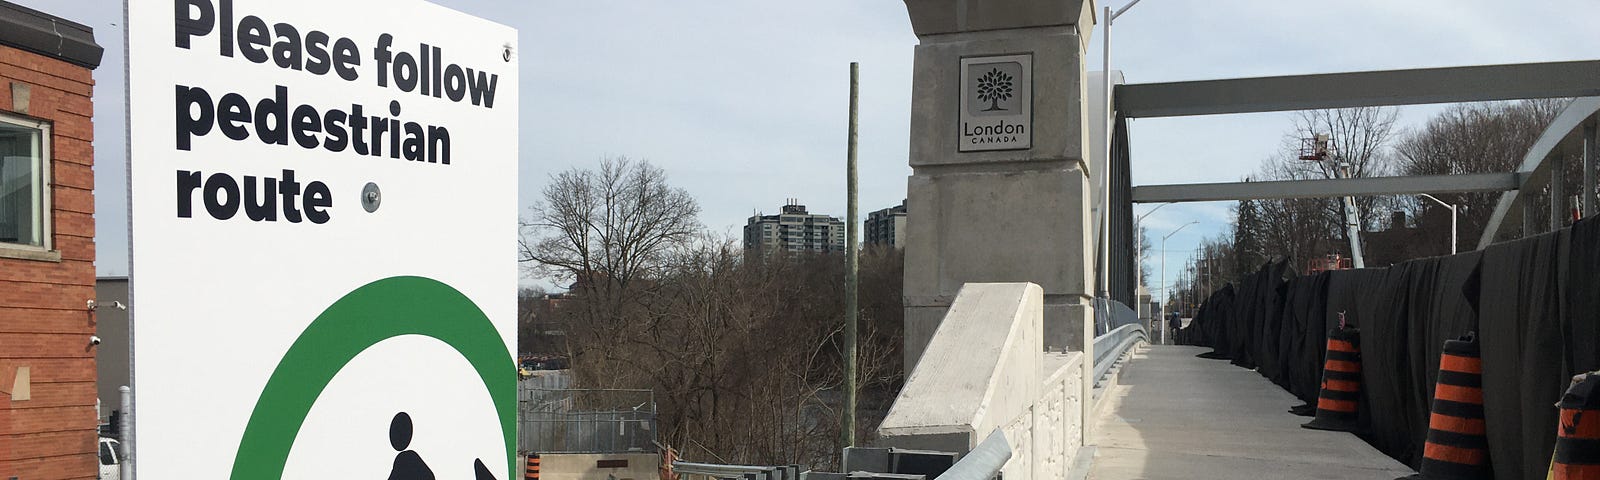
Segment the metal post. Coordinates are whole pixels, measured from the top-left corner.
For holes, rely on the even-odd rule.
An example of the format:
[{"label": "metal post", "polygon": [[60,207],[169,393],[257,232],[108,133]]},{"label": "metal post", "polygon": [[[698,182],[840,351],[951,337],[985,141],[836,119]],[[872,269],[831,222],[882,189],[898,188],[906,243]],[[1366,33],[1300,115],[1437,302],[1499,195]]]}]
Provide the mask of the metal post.
[{"label": "metal post", "polygon": [[1455,255],[1459,244],[1458,237],[1459,230],[1458,227],[1458,216],[1456,207],[1453,204],[1449,209],[1451,216],[1451,240],[1450,251],[1451,255]]},{"label": "metal post", "polygon": [[[1353,267],[1359,269],[1364,268],[1364,257],[1360,241],[1360,229],[1359,214],[1353,197],[1347,196],[1341,199],[1344,209],[1347,232],[1351,250]],[[1348,168],[1349,164],[1341,160],[1334,168],[1335,178],[1351,178]]]},{"label": "metal post", "polygon": [[851,62],[850,69],[849,121],[847,147],[847,243],[846,247],[847,269],[845,284],[845,301],[846,305],[844,334],[845,354],[845,403],[842,426],[843,444],[847,448],[855,445],[855,416],[857,401],[857,379],[858,255],[857,245],[859,233],[857,213],[857,150],[858,128],[858,62]]},{"label": "metal post", "polygon": [[[1109,193],[1108,188],[1111,162],[1110,155],[1111,149],[1112,125],[1110,63],[1110,53],[1111,27],[1114,14],[1109,6],[1104,8],[1104,16],[1106,23],[1104,28],[1105,36],[1103,40],[1103,70],[1102,80],[1104,107],[1104,117],[1102,118],[1103,140],[1102,151],[1104,160],[1098,165],[1099,181],[1096,186],[1097,198],[1095,207],[1096,221],[1096,254],[1098,261],[1096,272],[1096,292],[1098,297],[1104,298],[1108,296],[1109,274],[1109,208]],[[1089,335],[1086,339],[1085,344],[1091,344],[1093,335]],[[1084,352],[1089,352],[1092,347],[1086,347]]]},{"label": "metal post", "polygon": [[1434,196],[1426,193],[1419,194],[1419,195],[1435,202],[1448,209],[1451,216],[1451,223],[1450,254],[1455,256],[1458,246],[1458,224],[1457,205],[1446,203]]},{"label": "metal post", "polygon": [[1568,214],[1566,205],[1567,199],[1565,192],[1565,153],[1559,148],[1552,151],[1546,161],[1551,164],[1551,171],[1549,189],[1550,200],[1549,209],[1549,231],[1553,232],[1565,226],[1565,219]]},{"label": "metal post", "polygon": [[1596,162],[1600,152],[1596,152],[1596,144],[1600,143],[1596,126],[1592,123],[1584,128],[1582,162],[1583,167],[1582,208],[1581,214],[1585,217],[1593,215],[1598,204],[1596,189]]},{"label": "metal post", "polygon": [[132,437],[131,433],[132,421],[132,401],[131,388],[125,385],[118,388],[120,396],[120,415],[118,428],[120,447],[119,455],[120,465],[120,480],[134,480],[133,468],[131,456],[132,450],[131,443]]},{"label": "metal post", "polygon": [[[1110,56],[1111,26],[1115,17],[1125,12],[1140,0],[1134,0],[1114,13],[1108,6],[1103,10],[1105,20],[1103,46],[1103,82],[1105,109],[1102,120],[1104,129],[1103,162],[1099,165],[1100,181],[1096,187],[1099,193],[1095,211],[1097,218],[1096,252],[1100,267],[1096,268],[1099,303],[1093,306],[1097,311],[1109,306],[1109,193],[1108,189],[1111,161],[1111,145],[1113,116],[1112,112]],[[1092,429],[1094,422],[1092,404],[1093,382],[1093,348],[1096,320],[1086,321],[1083,330],[1083,363],[1081,377],[1081,418],[1082,440],[1084,445],[1092,444]]]},{"label": "metal post", "polygon": [[1135,251],[1136,268],[1134,273],[1137,285],[1143,285],[1142,272],[1142,243],[1141,226],[1142,220],[1161,208],[1173,204],[1169,202],[1160,204],[1136,218],[1133,225],[1133,231]]},{"label": "metal post", "polygon": [[1094,424],[1093,389],[1096,380],[1093,376],[1094,368],[1094,341],[1099,312],[1104,306],[1099,297],[1090,298],[1091,316],[1085,319],[1080,329],[1082,340],[1081,350],[1082,356],[1080,370],[1080,397],[1079,428],[1083,445],[1092,445],[1092,436]]},{"label": "metal post", "polygon": [[1534,195],[1529,195],[1530,198],[1524,199],[1521,206],[1522,210],[1522,228],[1521,237],[1525,238],[1535,234],[1535,208],[1532,197]]},{"label": "metal post", "polygon": [[1111,21],[1113,13],[1107,6],[1104,10],[1105,27],[1102,85],[1105,109],[1101,120],[1104,140],[1102,146],[1103,162],[1093,166],[1100,177],[1095,186],[1096,193],[1094,197],[1095,235],[1093,242],[1096,248],[1091,252],[1097,260],[1094,272],[1095,295],[1090,306],[1093,313],[1086,319],[1082,328],[1082,363],[1080,377],[1080,395],[1082,399],[1079,420],[1083,445],[1091,445],[1094,422],[1093,408],[1094,360],[1094,340],[1099,317],[1105,308],[1108,295],[1109,271],[1108,192],[1106,188],[1109,178],[1111,131],[1111,111],[1109,58]]}]

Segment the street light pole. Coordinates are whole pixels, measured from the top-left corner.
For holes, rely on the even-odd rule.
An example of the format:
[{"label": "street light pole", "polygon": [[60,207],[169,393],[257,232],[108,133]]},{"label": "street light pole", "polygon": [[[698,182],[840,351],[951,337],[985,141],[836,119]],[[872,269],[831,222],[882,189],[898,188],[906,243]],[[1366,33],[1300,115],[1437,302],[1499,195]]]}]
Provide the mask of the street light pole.
[{"label": "street light pole", "polygon": [[1458,227],[1457,220],[1458,218],[1456,205],[1447,203],[1427,193],[1421,193],[1420,195],[1437,203],[1449,210],[1451,217],[1451,229],[1450,254],[1454,256],[1457,252],[1458,236]]},{"label": "street light pole", "polygon": [[[1142,272],[1143,265],[1142,252],[1142,242],[1143,238],[1142,234],[1141,225],[1142,220],[1161,208],[1171,204],[1171,202],[1163,203],[1148,211],[1140,215],[1134,220],[1132,233],[1135,249],[1134,256],[1136,269],[1133,273],[1137,286],[1144,286]],[[1148,305],[1135,306],[1136,312],[1148,307]],[[1159,318],[1151,318],[1152,322],[1159,326]],[[1136,290],[1134,300],[1138,302],[1137,292]],[[1152,317],[1156,317],[1154,310],[1151,310]]]},{"label": "street light pole", "polygon": [[[1098,300],[1096,310],[1109,305],[1109,206],[1108,189],[1111,160],[1112,115],[1110,65],[1110,29],[1113,19],[1140,1],[1134,0],[1114,13],[1108,6],[1105,10],[1104,66],[1103,81],[1105,108],[1103,121],[1104,129],[1103,162],[1099,165],[1100,181],[1097,186],[1098,196],[1095,203],[1096,225],[1097,231],[1093,242],[1098,250],[1090,252],[1098,258],[1095,281]],[[1088,399],[1093,397],[1093,370],[1095,329],[1092,319],[1084,325],[1083,365],[1081,369],[1081,398]],[[1083,401],[1081,414],[1082,430],[1081,440],[1084,445],[1092,445],[1094,414],[1089,401]]]},{"label": "street light pole", "polygon": [[[1163,237],[1162,242],[1161,254],[1162,261],[1161,291],[1163,300],[1162,305],[1164,306],[1170,303],[1170,293],[1166,290],[1169,288],[1167,283],[1165,257],[1166,252],[1165,243],[1169,238],[1188,226],[1193,225],[1198,223],[1198,221],[1192,221],[1179,227]],[[1163,314],[1167,313],[1163,307]]]},{"label": "street light pole", "polygon": [[1148,211],[1138,216],[1133,223],[1133,232],[1135,251],[1135,263],[1136,267],[1133,273],[1137,285],[1144,286],[1142,275],[1142,239],[1143,241],[1141,226],[1142,220],[1161,208],[1173,204],[1170,202],[1163,203]]},{"label": "street light pole", "polygon": [[[1140,237],[1140,227],[1142,220],[1161,208],[1173,204],[1171,202],[1161,204],[1137,217],[1134,222],[1134,231],[1135,257],[1136,263],[1142,272],[1142,240]],[[1135,271],[1136,278],[1140,278],[1139,272]],[[1142,284],[1142,280],[1138,283]]]},{"label": "street light pole", "polygon": [[1108,187],[1111,170],[1111,140],[1113,135],[1114,117],[1112,109],[1112,85],[1110,61],[1111,29],[1114,19],[1125,13],[1141,0],[1134,0],[1121,8],[1114,11],[1108,6],[1104,8],[1103,71],[1102,80],[1104,97],[1103,140],[1102,150],[1104,154],[1103,161],[1099,166],[1100,180],[1097,185],[1098,197],[1096,213],[1098,217],[1096,224],[1098,229],[1096,241],[1098,246],[1099,268],[1097,282],[1099,296],[1109,299],[1109,201]]}]

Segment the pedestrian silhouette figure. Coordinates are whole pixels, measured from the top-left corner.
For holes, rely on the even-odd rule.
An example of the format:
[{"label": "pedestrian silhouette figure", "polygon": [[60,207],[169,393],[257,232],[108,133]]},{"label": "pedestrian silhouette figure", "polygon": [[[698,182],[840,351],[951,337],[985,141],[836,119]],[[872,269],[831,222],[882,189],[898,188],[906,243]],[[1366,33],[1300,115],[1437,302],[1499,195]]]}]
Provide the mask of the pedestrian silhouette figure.
[{"label": "pedestrian silhouette figure", "polygon": [[389,480],[436,480],[435,475],[415,451],[407,449],[412,439],[413,427],[411,419],[407,413],[399,412],[392,418],[389,434],[391,445],[399,453],[395,458]]}]

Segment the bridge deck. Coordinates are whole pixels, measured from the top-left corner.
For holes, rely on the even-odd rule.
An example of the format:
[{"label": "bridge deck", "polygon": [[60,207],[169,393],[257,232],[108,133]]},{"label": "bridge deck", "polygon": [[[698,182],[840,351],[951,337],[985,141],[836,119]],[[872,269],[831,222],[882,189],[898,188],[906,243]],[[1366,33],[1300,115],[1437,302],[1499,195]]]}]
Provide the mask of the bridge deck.
[{"label": "bridge deck", "polygon": [[1352,434],[1303,429],[1299,425],[1311,419],[1286,413],[1289,407],[1300,403],[1291,395],[1255,372],[1232,366],[1226,361],[1195,358],[1209,349],[1179,346],[1151,346],[1136,354],[1122,372],[1119,383],[1107,394],[1095,432],[1096,453],[1088,478],[1110,480],[1133,479],[1372,479],[1388,480],[1414,473],[1410,468],[1382,454]]}]

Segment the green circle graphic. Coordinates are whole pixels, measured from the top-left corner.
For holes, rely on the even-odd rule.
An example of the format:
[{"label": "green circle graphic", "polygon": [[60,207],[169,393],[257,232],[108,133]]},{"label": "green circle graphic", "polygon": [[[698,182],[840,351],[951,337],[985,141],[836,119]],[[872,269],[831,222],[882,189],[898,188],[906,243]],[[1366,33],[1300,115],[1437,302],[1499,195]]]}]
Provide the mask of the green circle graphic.
[{"label": "green circle graphic", "polygon": [[442,341],[457,351],[473,366],[493,400],[504,438],[508,480],[513,476],[515,448],[515,370],[511,356],[500,335],[483,311],[457,290],[441,282],[423,277],[403,276],[382,279],[357,288],[328,307],[297,338],[275,368],[255,406],[239,444],[230,478],[234,480],[280,479],[291,448],[312,406],[335,375],[361,352],[386,339],[404,335],[423,335]]}]

